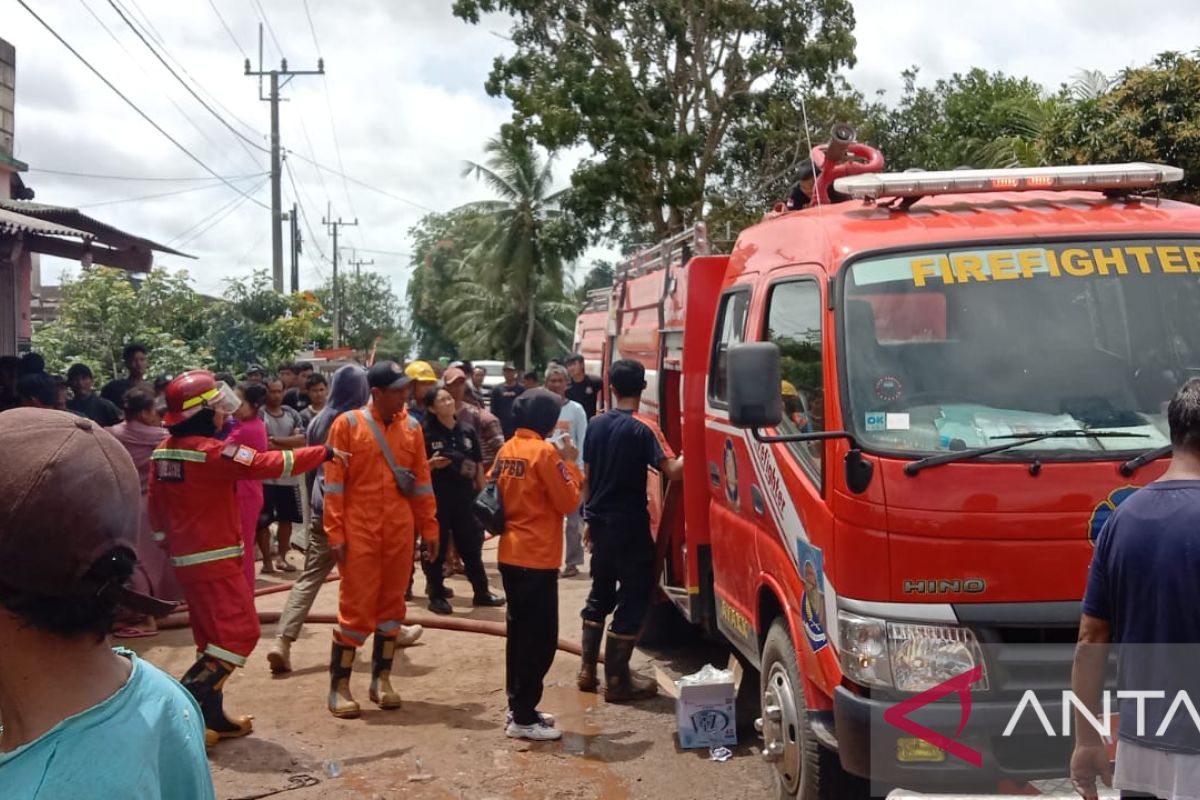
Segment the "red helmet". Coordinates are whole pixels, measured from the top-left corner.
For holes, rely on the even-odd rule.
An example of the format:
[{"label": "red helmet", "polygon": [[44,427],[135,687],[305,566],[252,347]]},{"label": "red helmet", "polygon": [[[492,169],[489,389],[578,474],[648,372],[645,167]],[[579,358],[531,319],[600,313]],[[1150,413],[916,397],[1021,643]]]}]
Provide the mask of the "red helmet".
[{"label": "red helmet", "polygon": [[231,413],[241,404],[234,390],[223,382],[218,382],[212,372],[201,370],[194,370],[180,374],[167,385],[164,392],[167,410],[163,418],[165,426],[170,427],[185,421],[203,409],[210,408]]}]

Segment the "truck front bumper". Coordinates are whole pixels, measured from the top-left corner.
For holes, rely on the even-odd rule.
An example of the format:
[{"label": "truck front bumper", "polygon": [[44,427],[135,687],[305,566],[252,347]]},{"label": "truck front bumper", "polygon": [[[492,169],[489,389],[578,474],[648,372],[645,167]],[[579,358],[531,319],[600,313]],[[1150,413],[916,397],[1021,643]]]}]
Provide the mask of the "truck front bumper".
[{"label": "truck front bumper", "polygon": [[[981,767],[944,752],[885,721],[884,712],[897,704],[897,700],[862,697],[838,686],[834,699],[834,727],[841,763],[847,771],[880,784],[910,789],[948,791],[994,791],[999,783],[1008,780],[1020,785],[1028,781],[1058,778],[1068,774],[1073,737],[1061,735],[1050,737],[1034,712],[1026,710],[1009,736],[1002,735],[1018,706],[1019,698],[990,700],[973,697],[967,722],[961,734],[955,737],[963,712],[956,695],[915,709],[906,717],[926,728],[943,734],[981,754]],[[1052,725],[1058,725],[1062,712],[1062,699],[1039,700]]]}]

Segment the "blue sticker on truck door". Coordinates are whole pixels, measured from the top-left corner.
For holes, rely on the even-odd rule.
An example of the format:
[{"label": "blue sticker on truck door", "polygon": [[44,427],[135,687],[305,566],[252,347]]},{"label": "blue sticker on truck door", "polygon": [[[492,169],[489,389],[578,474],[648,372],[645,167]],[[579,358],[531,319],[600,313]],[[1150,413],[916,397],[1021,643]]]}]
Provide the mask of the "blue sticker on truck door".
[{"label": "blue sticker on truck door", "polygon": [[801,613],[805,635],[814,654],[828,645],[825,620],[823,557],[822,551],[808,542],[797,541],[798,558],[804,590],[801,600]]}]

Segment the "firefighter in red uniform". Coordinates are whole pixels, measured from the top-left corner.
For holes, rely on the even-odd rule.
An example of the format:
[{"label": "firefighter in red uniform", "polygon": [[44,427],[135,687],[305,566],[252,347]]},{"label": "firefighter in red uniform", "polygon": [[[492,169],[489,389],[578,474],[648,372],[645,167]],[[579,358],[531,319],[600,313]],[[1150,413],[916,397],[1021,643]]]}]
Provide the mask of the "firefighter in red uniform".
[{"label": "firefighter in red uniform", "polygon": [[259,624],[252,594],[244,578],[241,563],[244,551],[235,485],[238,480],[278,478],[309,471],[333,457],[336,451],[325,446],[259,453],[244,445],[227,444],[212,437],[241,402],[231,388],[206,371],[189,371],[175,378],[165,389],[167,410],[163,420],[171,435],[153,452],[149,486],[149,512],[156,538],[164,538],[188,605],[189,618],[199,658],[180,680],[200,704],[206,727],[206,745],[211,746],[222,738],[243,736],[253,729],[249,717],[228,718],[223,709],[223,685],[234,669],[243,665],[259,639]]}]

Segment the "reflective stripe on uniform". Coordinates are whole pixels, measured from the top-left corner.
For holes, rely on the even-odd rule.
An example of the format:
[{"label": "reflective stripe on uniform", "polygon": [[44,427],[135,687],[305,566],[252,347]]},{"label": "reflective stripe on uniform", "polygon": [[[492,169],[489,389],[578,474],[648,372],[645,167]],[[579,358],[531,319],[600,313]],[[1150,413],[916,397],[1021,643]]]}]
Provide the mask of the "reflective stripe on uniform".
[{"label": "reflective stripe on uniform", "polygon": [[172,563],[176,567],[190,566],[239,556],[244,553],[244,545],[235,545],[227,547],[180,556],[170,558]]},{"label": "reflective stripe on uniform", "polygon": [[379,623],[376,629],[380,632],[388,634],[398,630],[401,626],[402,622],[394,620],[389,620]]},{"label": "reflective stripe on uniform", "polygon": [[358,422],[356,413],[348,413],[346,417],[350,426],[353,427],[357,427]]},{"label": "reflective stripe on uniform", "polygon": [[413,496],[425,496],[433,493],[433,489],[431,484],[422,485],[416,486],[413,492]]},{"label": "reflective stripe on uniform", "polygon": [[166,532],[156,531],[152,533],[152,537],[154,541],[159,542],[165,541],[166,537]]},{"label": "reflective stripe on uniform", "polygon": [[283,462],[283,471],[281,477],[288,477],[292,475],[292,471],[294,467],[294,453],[290,450],[282,450]]},{"label": "reflective stripe on uniform", "polygon": [[340,635],[346,638],[357,642],[361,644],[365,643],[368,634],[348,629],[343,626],[338,626],[336,632]]},{"label": "reflective stripe on uniform", "polygon": [[410,416],[408,418],[408,425],[409,429],[415,429],[420,427],[420,424],[414,417]]},{"label": "reflective stripe on uniform", "polygon": [[343,484],[333,484],[327,483],[323,485],[323,494],[340,494],[344,493],[345,488]]},{"label": "reflective stripe on uniform", "polygon": [[184,410],[201,404],[218,396],[221,393],[219,387],[215,387],[197,396],[184,401],[181,407]]},{"label": "reflective stripe on uniform", "polygon": [[207,454],[202,451],[183,449],[162,448],[152,452],[151,457],[154,460],[175,460],[197,462],[202,463],[207,461]]},{"label": "reflective stripe on uniform", "polygon": [[239,667],[243,667],[248,657],[239,655],[210,642],[206,647],[204,652],[208,655]]}]

